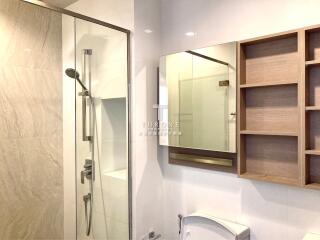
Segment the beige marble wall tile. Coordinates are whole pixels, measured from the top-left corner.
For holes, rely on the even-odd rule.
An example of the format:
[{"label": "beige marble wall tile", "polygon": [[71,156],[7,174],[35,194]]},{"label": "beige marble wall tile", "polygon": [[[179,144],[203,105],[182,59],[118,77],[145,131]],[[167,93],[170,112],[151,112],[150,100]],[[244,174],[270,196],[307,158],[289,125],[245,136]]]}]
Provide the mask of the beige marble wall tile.
[{"label": "beige marble wall tile", "polygon": [[11,240],[20,239],[53,239],[58,240],[63,239],[63,177],[62,134],[62,26],[61,15],[47,10],[23,3],[18,0],[0,0],[0,7],[0,133],[0,233],[1,239]]},{"label": "beige marble wall tile", "polygon": [[24,68],[8,67],[0,67],[0,137],[5,138],[45,137],[57,134],[62,131],[62,119],[61,72],[58,71],[54,72]]},{"label": "beige marble wall tile", "polygon": [[62,26],[61,14],[56,13],[46,9],[41,8],[22,2],[19,0],[0,0],[0,36],[2,44],[0,46],[0,65],[12,65],[18,67],[36,68],[44,70],[50,70],[55,71],[61,67],[62,57],[62,42],[61,38]]},{"label": "beige marble wall tile", "polygon": [[62,162],[58,160],[62,158],[62,137],[54,138],[40,138],[0,140],[0,182],[1,186],[0,195],[0,212],[1,216],[0,223],[0,232],[4,239],[63,239],[63,222],[62,218],[63,202],[61,198],[63,193],[62,184]]}]

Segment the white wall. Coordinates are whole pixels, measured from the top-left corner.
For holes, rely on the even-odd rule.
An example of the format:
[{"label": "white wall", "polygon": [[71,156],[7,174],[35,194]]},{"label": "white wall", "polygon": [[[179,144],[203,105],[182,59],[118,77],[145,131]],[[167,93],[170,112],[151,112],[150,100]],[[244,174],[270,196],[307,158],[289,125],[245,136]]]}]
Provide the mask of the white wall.
[{"label": "white wall", "polygon": [[[146,136],[146,130],[145,125],[149,122],[155,122],[157,119],[157,110],[153,108],[153,104],[157,102],[157,70],[159,58],[160,44],[160,0],[135,0],[134,13],[135,11],[134,24],[134,54],[133,61],[134,65],[133,69],[132,96],[132,149],[133,177],[134,184],[133,197],[134,237],[139,240],[152,228],[157,232],[162,232],[163,214],[162,202],[163,198],[163,192],[162,175],[160,165],[157,159],[157,136]],[[152,30],[149,34],[144,31],[147,29]]]},{"label": "white wall", "polygon": [[97,19],[125,28],[129,29],[133,29],[134,17],[133,9],[134,1],[135,0],[89,0],[91,1],[86,0],[79,0],[68,7],[69,10]]},{"label": "white wall", "polygon": [[[237,221],[247,225],[251,228],[251,240],[300,240],[306,232],[311,231],[320,232],[320,192],[262,182],[239,179],[236,175],[172,165],[167,164],[167,148],[160,148],[159,159],[163,165],[165,193],[164,216],[164,234],[167,240],[176,240],[178,231],[177,218],[178,213],[187,214],[197,210],[208,211],[219,217]],[[244,39],[320,23],[320,1],[316,0],[199,0],[162,0],[161,14],[162,46],[161,55],[175,52],[207,46],[214,44]],[[190,31],[196,32],[195,37],[187,37],[183,34]]]},{"label": "white wall", "polygon": [[[319,8],[320,2],[317,0],[257,0],[196,0],[162,0],[162,54],[171,53],[188,49],[193,49],[215,44],[239,40],[287,30],[320,23]],[[192,38],[184,37],[184,32],[196,31],[196,36]]]}]

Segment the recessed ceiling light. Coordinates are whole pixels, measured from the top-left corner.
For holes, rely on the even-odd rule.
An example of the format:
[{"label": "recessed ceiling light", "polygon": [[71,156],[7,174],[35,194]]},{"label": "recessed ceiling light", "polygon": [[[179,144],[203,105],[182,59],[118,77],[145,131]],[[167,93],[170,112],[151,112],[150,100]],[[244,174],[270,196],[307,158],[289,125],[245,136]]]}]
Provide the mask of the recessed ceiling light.
[{"label": "recessed ceiling light", "polygon": [[191,37],[195,36],[195,33],[193,32],[186,32],[185,35],[189,37]]},{"label": "recessed ceiling light", "polygon": [[144,32],[148,34],[152,33],[153,31],[150,29],[145,29]]}]

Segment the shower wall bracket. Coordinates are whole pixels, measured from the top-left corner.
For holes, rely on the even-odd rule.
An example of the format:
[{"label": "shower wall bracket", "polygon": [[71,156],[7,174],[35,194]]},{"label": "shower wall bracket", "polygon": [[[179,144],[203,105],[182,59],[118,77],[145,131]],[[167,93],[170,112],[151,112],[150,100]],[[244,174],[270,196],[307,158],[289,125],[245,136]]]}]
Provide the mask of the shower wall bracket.
[{"label": "shower wall bracket", "polygon": [[[87,74],[88,76],[88,90],[83,89],[83,91],[79,93],[79,96],[82,96],[82,123],[83,137],[83,141],[92,141],[92,136],[87,134],[87,99],[88,97],[90,102],[91,100],[91,93],[90,95],[91,87],[91,63],[92,49],[83,49],[83,71],[82,75],[85,85],[87,82]],[[91,124],[89,124],[91,130]],[[87,69],[88,67],[88,71],[87,73]],[[88,114],[91,115],[91,113]],[[88,60],[87,58],[88,55]]]}]

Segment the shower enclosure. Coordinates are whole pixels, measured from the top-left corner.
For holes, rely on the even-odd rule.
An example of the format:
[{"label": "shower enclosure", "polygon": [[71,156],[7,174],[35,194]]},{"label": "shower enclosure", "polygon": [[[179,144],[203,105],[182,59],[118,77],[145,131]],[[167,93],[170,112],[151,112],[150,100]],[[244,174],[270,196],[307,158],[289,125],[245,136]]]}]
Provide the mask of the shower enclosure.
[{"label": "shower enclosure", "polygon": [[0,128],[2,137],[0,143],[1,170],[0,181],[3,187],[0,191],[0,234],[5,239],[79,239],[124,240],[131,239],[131,184],[129,146],[129,91],[128,85],[130,77],[130,31],[117,26],[94,19],[73,12],[83,0],[74,1],[66,8],[59,8],[40,1],[32,0],[0,0],[0,34],[1,40],[0,55]]}]

